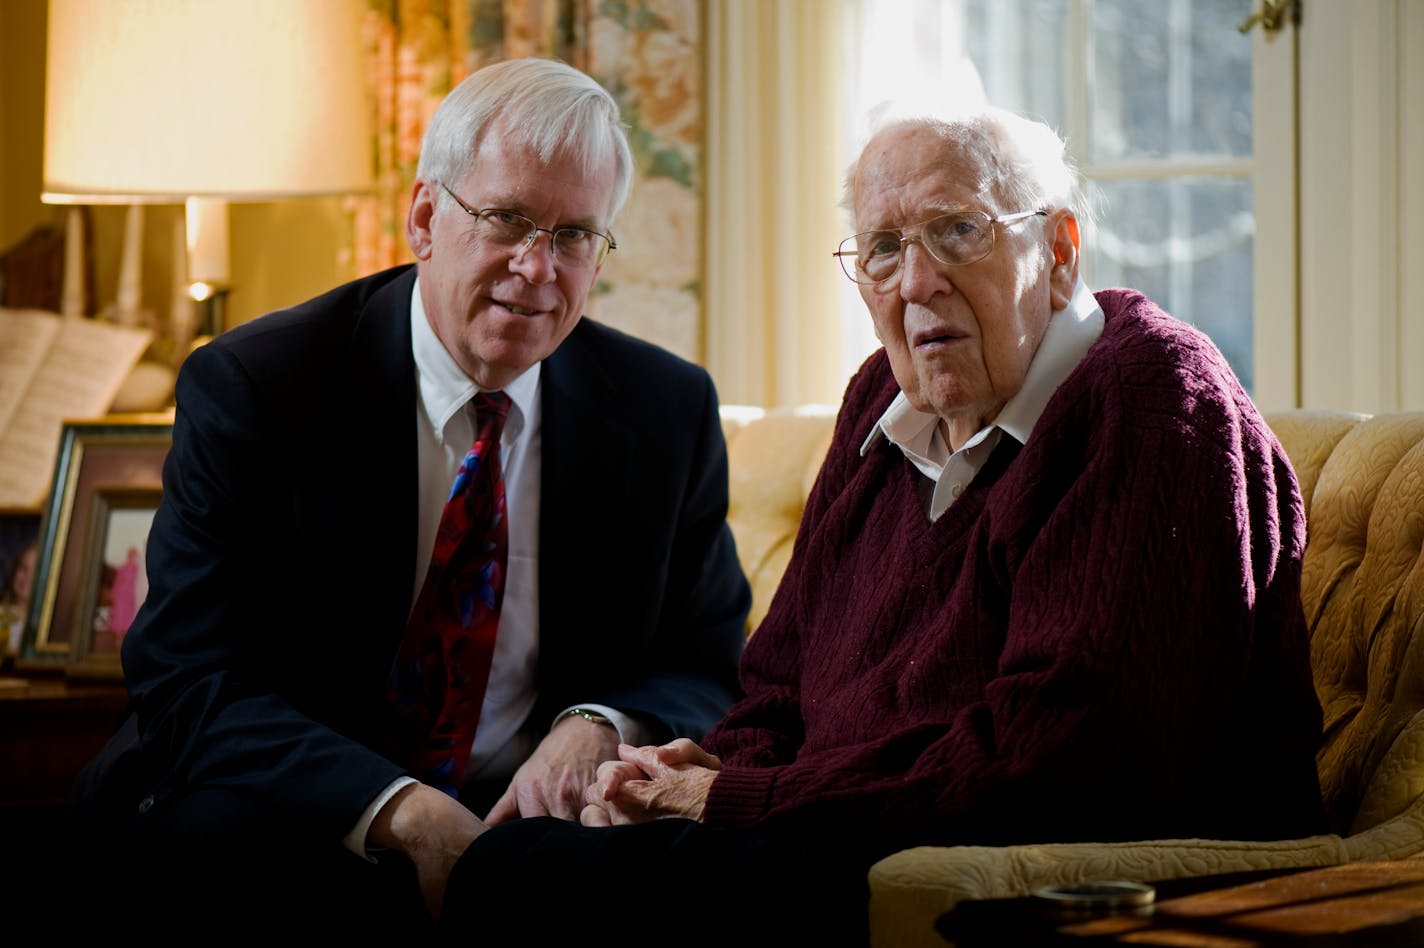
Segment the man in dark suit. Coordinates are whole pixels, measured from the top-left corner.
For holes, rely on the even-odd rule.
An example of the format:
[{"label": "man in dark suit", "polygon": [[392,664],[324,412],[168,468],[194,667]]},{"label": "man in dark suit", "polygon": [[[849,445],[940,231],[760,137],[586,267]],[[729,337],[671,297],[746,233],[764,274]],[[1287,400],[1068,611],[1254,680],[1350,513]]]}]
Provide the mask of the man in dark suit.
[{"label": "man in dark suit", "polygon": [[[173,444],[146,556],[151,588],[122,649],[134,713],[74,788],[71,823],[106,891],[136,894],[168,921],[254,927],[316,919],[325,933],[417,934],[438,912],[450,866],[484,826],[534,814],[576,819],[599,763],[617,758],[617,746],[701,736],[732,702],[750,595],[726,524],[727,464],[713,384],[703,369],[581,316],[612,239],[609,225],[627,194],[633,165],[613,98],[584,74],[552,60],[514,60],[485,68],[459,84],[431,118],[413,188],[406,233],[418,263],[375,274],[227,332],[189,356],[179,377]],[[446,792],[417,779],[387,747],[389,674],[427,569],[446,494],[477,429],[469,403],[478,392],[503,392],[510,406],[500,441],[508,524],[508,560],[496,649],[465,774]]]}]

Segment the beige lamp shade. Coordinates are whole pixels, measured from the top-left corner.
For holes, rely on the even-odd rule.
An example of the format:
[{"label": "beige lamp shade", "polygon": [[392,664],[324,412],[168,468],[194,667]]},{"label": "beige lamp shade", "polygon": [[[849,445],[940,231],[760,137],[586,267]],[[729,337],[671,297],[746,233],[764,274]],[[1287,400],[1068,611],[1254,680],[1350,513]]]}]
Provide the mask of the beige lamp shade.
[{"label": "beige lamp shade", "polygon": [[43,198],[48,203],[178,203],[194,197],[254,201],[357,192],[370,187],[372,162],[361,24],[363,0],[49,0]]}]

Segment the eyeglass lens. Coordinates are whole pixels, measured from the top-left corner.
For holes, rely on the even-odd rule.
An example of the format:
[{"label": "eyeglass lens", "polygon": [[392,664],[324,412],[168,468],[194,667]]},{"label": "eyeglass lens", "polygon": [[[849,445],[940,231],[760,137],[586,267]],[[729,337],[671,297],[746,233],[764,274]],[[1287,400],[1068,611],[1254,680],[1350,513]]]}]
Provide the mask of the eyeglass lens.
[{"label": "eyeglass lens", "polygon": [[[969,264],[983,258],[992,250],[994,238],[993,224],[990,218],[980,212],[958,212],[940,216],[922,224],[918,238],[925,248],[940,262],[953,265]],[[898,230],[864,232],[847,239],[842,246],[842,251],[854,251],[854,265],[845,267],[847,275],[858,282],[879,282],[892,276],[901,265],[905,244],[916,236],[902,237]],[[843,265],[848,264],[847,257],[841,256]]]},{"label": "eyeglass lens", "polygon": [[[598,263],[609,246],[608,240],[601,234],[575,227],[561,227],[553,230],[551,236],[553,252],[557,259],[571,265],[587,266]],[[508,248],[530,244],[540,231],[550,232],[546,229],[538,228],[534,221],[515,213],[496,209],[481,212],[477,218],[483,226],[486,239]]]}]

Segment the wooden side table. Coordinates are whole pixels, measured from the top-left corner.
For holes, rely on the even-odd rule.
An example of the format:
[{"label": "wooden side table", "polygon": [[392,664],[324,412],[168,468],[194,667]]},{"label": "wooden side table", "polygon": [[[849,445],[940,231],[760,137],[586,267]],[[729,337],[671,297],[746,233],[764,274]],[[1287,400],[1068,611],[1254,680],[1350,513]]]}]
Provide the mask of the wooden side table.
[{"label": "wooden side table", "polygon": [[76,775],[100,749],[121,720],[128,699],[122,683],[76,683],[57,677],[0,677],[0,818],[14,808],[61,807]]},{"label": "wooden side table", "polygon": [[1026,948],[1086,948],[1111,945],[1152,945],[1206,948],[1418,948],[1424,944],[1424,858],[1382,862],[1354,863],[1318,869],[1283,870],[1154,882],[1158,897],[1149,909],[1097,915],[1066,912],[1037,897],[964,901],[938,919],[936,929],[956,948],[1000,948],[1009,944]]},{"label": "wooden side table", "polygon": [[122,683],[76,683],[60,677],[24,677],[8,673],[0,677],[0,852],[5,853],[0,878],[4,882],[0,904],[12,918],[27,918],[44,925],[55,924],[83,898],[70,885],[71,866],[65,845],[64,806],[69,789],[82,768],[100,749],[121,720],[128,698]]}]

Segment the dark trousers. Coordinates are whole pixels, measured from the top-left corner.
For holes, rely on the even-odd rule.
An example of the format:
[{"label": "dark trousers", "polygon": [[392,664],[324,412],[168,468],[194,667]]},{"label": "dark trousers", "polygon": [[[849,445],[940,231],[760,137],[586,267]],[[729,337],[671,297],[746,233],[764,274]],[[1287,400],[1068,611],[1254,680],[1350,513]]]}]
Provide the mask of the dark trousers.
[{"label": "dark trousers", "polygon": [[447,933],[468,933],[472,944],[625,945],[652,941],[677,945],[808,946],[866,946],[866,861],[848,855],[832,831],[827,840],[807,841],[751,829],[709,826],[685,820],[660,820],[631,827],[589,828],[547,817],[518,820],[492,828],[470,846],[452,872],[439,927]]},{"label": "dark trousers", "polygon": [[245,943],[261,946],[265,940],[283,944],[310,939],[312,944],[424,943],[431,940],[435,928],[421,898],[412,863],[397,854],[373,864],[332,841],[316,843],[309,828],[275,826],[270,813],[240,793],[209,788],[180,795],[147,822],[142,835],[93,832],[93,827],[73,826],[60,843],[73,876],[70,904],[83,905],[83,911],[67,915],[65,927],[73,933],[100,935],[126,930],[156,944]]},{"label": "dark trousers", "polygon": [[654,938],[685,946],[865,946],[868,861],[854,856],[834,827],[811,839],[666,819],[632,827],[590,828],[548,817],[518,820],[491,828],[468,848],[451,874],[439,929],[430,921],[410,862],[396,853],[372,864],[305,826],[283,826],[246,795],[215,787],[174,795],[146,816],[140,833],[115,828],[116,821],[71,820],[71,832],[56,843],[55,894],[63,893],[58,915],[67,934],[101,936],[122,930],[140,933],[148,944],[188,944],[197,939],[261,945],[264,940],[365,944],[552,945],[625,945]]}]

